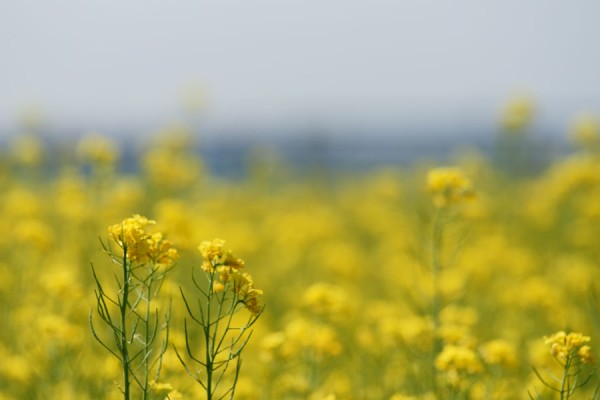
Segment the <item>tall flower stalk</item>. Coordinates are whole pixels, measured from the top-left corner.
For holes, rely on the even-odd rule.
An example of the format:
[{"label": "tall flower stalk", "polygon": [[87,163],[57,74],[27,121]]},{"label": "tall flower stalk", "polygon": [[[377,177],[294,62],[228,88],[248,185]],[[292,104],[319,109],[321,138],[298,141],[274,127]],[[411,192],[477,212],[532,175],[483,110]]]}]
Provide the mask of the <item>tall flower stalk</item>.
[{"label": "tall flower stalk", "polygon": [[[224,240],[216,239],[210,242],[205,240],[199,247],[204,260],[202,266],[206,282],[200,284],[192,271],[192,280],[198,292],[198,297],[195,311],[182,289],[181,294],[192,322],[200,327],[203,350],[200,354],[195,350],[197,343],[192,343],[192,336],[185,318],[184,323],[188,361],[175,349],[180,360],[186,370],[201,386],[205,392],[207,400],[233,398],[241,366],[241,354],[249,340],[252,332],[250,329],[260,316],[263,310],[259,300],[263,293],[260,289],[255,289],[252,278],[249,274],[240,272],[244,265],[244,261],[233,256],[231,252],[224,249]],[[241,322],[233,317],[245,307],[250,315]],[[232,362],[233,366],[232,377],[226,374]]]},{"label": "tall flower stalk", "polygon": [[[580,333],[575,332],[567,333],[560,331],[545,339],[545,344],[550,347],[550,351],[553,356],[560,366],[561,371],[560,376],[550,375],[550,379],[544,377],[534,366],[533,370],[537,377],[544,386],[550,390],[558,394],[560,400],[567,400],[571,398],[576,391],[586,385],[592,377],[594,372],[585,376],[583,367],[594,362],[591,351],[591,347],[588,344],[591,340],[589,336],[585,336]],[[538,393],[535,398],[530,392],[530,398],[536,400],[543,399]]]},{"label": "tall flower stalk", "polygon": [[431,230],[429,254],[429,264],[432,286],[431,313],[434,337],[431,354],[431,372],[432,386],[435,392],[439,390],[436,361],[442,351],[443,345],[439,332],[440,328],[440,312],[443,307],[440,286],[441,274],[444,267],[442,257],[444,245],[445,228],[456,206],[471,201],[476,197],[470,181],[459,168],[450,167],[432,169],[427,176],[427,186],[432,198],[435,209]]},{"label": "tall flower stalk", "polygon": [[[109,236],[108,242],[101,241],[104,250],[114,264],[120,267],[120,273],[115,276],[117,284],[116,294],[109,294],[92,265],[92,270],[96,286],[96,313],[109,331],[108,338],[103,338],[94,323],[92,311],[89,316],[90,328],[95,339],[108,351],[120,361],[122,373],[121,391],[125,400],[131,399],[133,395],[132,383],[138,388],[142,400],[149,399],[152,384],[158,381],[161,368],[162,357],[167,348],[170,313],[170,305],[165,311],[162,323],[158,308],[153,306],[153,302],[157,297],[164,278],[173,265],[178,256],[177,250],[159,233],[150,233],[147,228],[155,222],[139,215],[134,216],[108,228]],[[120,250],[113,250],[115,243]]]}]

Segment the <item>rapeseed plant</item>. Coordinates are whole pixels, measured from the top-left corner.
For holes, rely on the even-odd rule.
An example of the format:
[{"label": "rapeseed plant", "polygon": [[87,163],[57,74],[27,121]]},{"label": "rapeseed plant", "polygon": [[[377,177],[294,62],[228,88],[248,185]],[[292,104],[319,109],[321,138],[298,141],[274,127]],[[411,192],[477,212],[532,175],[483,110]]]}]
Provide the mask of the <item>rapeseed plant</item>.
[{"label": "rapeseed plant", "polygon": [[536,106],[531,96],[526,93],[518,93],[513,95],[501,110],[499,125],[501,131],[497,141],[496,155],[497,161],[497,168],[501,171],[508,173],[510,177],[522,176],[531,172],[534,167],[531,157],[532,148],[529,139],[532,129],[536,112]]},{"label": "rapeseed plant", "polygon": [[[550,378],[546,378],[533,366],[533,370],[540,381],[547,389],[558,394],[560,400],[565,400],[571,398],[575,392],[582,388],[589,382],[595,371],[590,372],[584,368],[588,365],[593,364],[594,360],[589,343],[591,340],[589,336],[585,336],[578,332],[571,332],[567,334],[565,331],[559,331],[552,335],[544,338],[544,344],[549,347],[550,352],[559,365],[561,370],[558,376],[549,372]],[[538,394],[534,397],[530,392],[530,399],[542,399],[543,397]],[[593,397],[596,397],[597,391]]]},{"label": "rapeseed plant", "polygon": [[[92,313],[90,313],[90,325],[94,338],[107,350],[120,361],[122,370],[122,381],[119,386],[125,400],[132,399],[132,383],[136,384],[143,400],[148,399],[160,376],[162,357],[167,348],[170,317],[170,308],[164,312],[164,322],[160,323],[159,309],[152,303],[157,296],[164,278],[178,257],[178,252],[169,241],[163,239],[162,233],[158,232],[151,233],[148,228],[156,222],[138,214],[108,228],[109,242],[101,242],[104,250],[114,264],[118,265],[121,269],[122,278],[117,278],[117,295],[108,294],[93,268],[94,279],[96,283],[96,311],[101,320],[112,332],[112,340],[102,338],[94,325]],[[115,244],[120,250],[113,250]]]},{"label": "rapeseed plant", "polygon": [[[238,381],[241,364],[241,355],[252,333],[250,329],[261,315],[264,307],[259,300],[263,294],[262,290],[254,288],[252,277],[241,270],[244,266],[244,261],[234,256],[231,251],[224,248],[225,241],[221,239],[202,242],[198,249],[203,256],[202,270],[206,279],[204,284],[196,280],[194,271],[192,274],[192,280],[199,295],[197,302],[191,304],[182,289],[181,293],[191,321],[199,325],[204,348],[203,354],[198,355],[192,342],[192,336],[185,318],[185,346],[189,360],[185,361],[176,348],[177,356],[190,376],[203,388],[207,400],[228,398],[233,399]],[[250,317],[240,322],[234,318],[245,307],[250,313]],[[233,361],[233,375],[228,382],[223,379]],[[192,305],[197,306],[197,311],[192,309]],[[221,388],[225,384],[226,388]]]},{"label": "rapeseed plant", "polygon": [[[470,181],[459,168],[447,167],[432,169],[427,176],[427,187],[432,196],[433,203],[436,209],[433,219],[429,241],[429,254],[430,258],[429,265],[432,287],[431,312],[433,327],[434,339],[431,351],[431,359],[432,370],[431,375],[433,391],[439,394],[438,371],[446,368],[440,367],[440,358],[445,349],[443,351],[444,333],[441,318],[441,313],[444,306],[443,302],[441,278],[445,268],[443,254],[447,245],[444,241],[447,237],[446,230],[451,220],[455,215],[455,207],[472,201],[475,197],[475,193]],[[452,379],[457,379],[458,375],[454,371]],[[453,346],[447,349],[455,349]],[[452,354],[457,353],[453,350]]]}]

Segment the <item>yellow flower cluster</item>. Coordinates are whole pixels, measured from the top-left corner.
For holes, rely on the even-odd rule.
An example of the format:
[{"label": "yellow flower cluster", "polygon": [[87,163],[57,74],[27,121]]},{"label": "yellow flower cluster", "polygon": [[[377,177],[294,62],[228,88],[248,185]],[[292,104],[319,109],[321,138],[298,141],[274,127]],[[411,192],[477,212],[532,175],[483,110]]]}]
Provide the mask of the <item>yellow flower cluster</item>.
[{"label": "yellow flower cluster", "polygon": [[549,337],[545,337],[545,344],[550,347],[551,354],[556,358],[563,363],[566,363],[568,359],[575,357],[582,363],[587,364],[593,363],[593,358],[591,352],[591,347],[587,344],[591,340],[589,336],[585,336],[580,333],[576,332],[567,333],[563,331],[560,331]]},{"label": "yellow flower cluster", "polygon": [[163,239],[163,236],[161,232],[151,233],[147,231],[147,226],[156,224],[155,222],[137,214],[132,217],[124,219],[121,223],[110,226],[108,230],[110,237],[122,248],[126,250],[128,259],[134,262],[145,263],[151,261],[159,265],[169,265],[178,259],[178,250],[173,247],[171,242]]},{"label": "yellow flower cluster", "polygon": [[228,275],[233,282],[233,290],[242,300],[245,306],[252,314],[256,315],[261,311],[262,307],[259,301],[259,297],[263,296],[263,291],[259,289],[254,288],[252,277],[246,273],[240,273],[235,270],[233,274]]},{"label": "yellow flower cluster", "polygon": [[260,344],[263,351],[263,360],[270,362],[275,358],[279,358],[285,360],[296,360],[304,355],[308,354],[316,360],[321,361],[337,356],[342,352],[343,348],[337,333],[330,325],[318,323],[302,317],[297,317],[289,322],[285,327],[284,331],[275,332],[265,336]]},{"label": "yellow flower cluster", "polygon": [[456,204],[464,203],[473,200],[475,196],[471,181],[467,178],[459,168],[450,167],[432,169],[428,174],[427,179],[427,183],[428,189],[432,195],[434,204],[440,208]]},{"label": "yellow flower cluster", "polygon": [[154,147],[149,150],[145,155],[143,159],[143,168],[148,178],[151,182],[162,190],[181,189],[188,188],[196,183],[202,174],[202,164],[193,152],[192,147],[191,138],[185,130],[175,127],[164,130],[163,134],[169,138],[167,141],[159,140]]},{"label": "yellow flower cluster", "polygon": [[[227,274],[241,269],[244,265],[244,260],[234,257],[231,251],[224,248],[225,241],[221,239],[214,239],[211,241],[203,241],[198,248],[204,259],[202,266],[202,269],[207,272],[213,272],[217,268],[221,274]],[[222,280],[227,279],[223,277]]]},{"label": "yellow flower cluster", "polygon": [[479,372],[483,369],[482,365],[476,353],[468,347],[451,345],[447,345],[436,358],[435,363],[435,367],[440,370],[457,373],[464,372],[471,374]]},{"label": "yellow flower cluster", "polygon": [[95,134],[91,134],[84,137],[80,142],[76,150],[78,156],[84,161],[98,164],[109,165],[115,163],[119,156],[119,151],[117,146],[113,141],[106,137]]},{"label": "yellow flower cluster", "polygon": [[198,248],[204,259],[202,266],[203,270],[208,273],[218,272],[220,281],[214,283],[213,290],[216,292],[224,290],[228,283],[232,284],[231,288],[244,304],[247,309],[255,315],[259,313],[262,308],[258,298],[264,294],[262,290],[254,288],[253,280],[250,274],[239,272],[244,266],[244,261],[234,256],[231,251],[224,248],[225,241],[221,239],[215,239],[211,241],[203,241]]},{"label": "yellow flower cluster", "polygon": [[517,352],[513,345],[505,340],[501,339],[496,339],[485,343],[481,346],[480,351],[482,357],[486,364],[491,365],[497,365],[510,368],[516,367],[518,363]]},{"label": "yellow flower cluster", "polygon": [[173,388],[173,386],[169,383],[159,383],[152,381],[150,385],[152,392],[156,397],[162,400],[180,400],[183,398],[181,393]]},{"label": "yellow flower cluster", "polygon": [[345,290],[337,286],[321,282],[319,282],[310,286],[305,292],[302,299],[304,305],[317,315],[327,317],[335,320],[345,318],[350,312],[351,301]]}]

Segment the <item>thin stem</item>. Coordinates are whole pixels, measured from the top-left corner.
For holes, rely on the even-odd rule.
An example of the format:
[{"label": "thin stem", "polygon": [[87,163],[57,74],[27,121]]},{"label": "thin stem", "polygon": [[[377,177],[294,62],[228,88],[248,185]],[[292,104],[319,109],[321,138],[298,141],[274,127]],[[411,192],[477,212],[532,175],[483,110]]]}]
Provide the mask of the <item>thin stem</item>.
[{"label": "thin stem", "polygon": [[[569,375],[569,371],[571,363],[572,358],[570,354],[567,357],[564,367],[563,371],[563,375],[561,380],[560,395],[560,400],[565,400],[569,398],[570,396],[569,380],[570,381]],[[567,386],[567,388],[564,387]]]},{"label": "thin stem", "polygon": [[146,304],[144,324],[144,359],[143,363],[144,369],[144,380],[143,395],[142,399],[147,400],[148,394],[149,363],[150,349],[150,327],[149,323],[150,315],[150,301],[152,286],[153,273],[151,271],[146,287]]},{"label": "thin stem", "polygon": [[206,319],[207,323],[203,326],[205,339],[206,351],[205,358],[207,377],[206,389],[207,393],[207,400],[212,400],[212,377],[214,356],[211,344],[211,333],[210,329],[211,313],[211,302],[213,293],[213,289],[215,272],[214,269],[208,275],[209,280],[208,285],[208,289],[206,294],[207,300],[207,304]]},{"label": "thin stem", "polygon": [[121,333],[121,346],[123,374],[123,379],[124,385],[123,392],[125,400],[130,400],[130,382],[129,378],[130,363],[128,350],[126,318],[129,292],[129,274],[130,272],[127,260],[127,248],[124,244],[123,249],[123,258],[122,262],[123,274],[123,297],[120,305],[121,323],[120,329]]},{"label": "thin stem", "polygon": [[432,227],[431,240],[431,274],[433,290],[431,307],[433,326],[433,332],[434,336],[433,341],[431,366],[432,372],[432,384],[435,393],[437,390],[437,371],[435,367],[435,359],[442,349],[442,342],[438,335],[440,326],[440,318],[441,300],[439,284],[441,269],[442,271],[441,253],[443,237],[443,223],[442,218],[444,210],[439,208],[435,214]]}]

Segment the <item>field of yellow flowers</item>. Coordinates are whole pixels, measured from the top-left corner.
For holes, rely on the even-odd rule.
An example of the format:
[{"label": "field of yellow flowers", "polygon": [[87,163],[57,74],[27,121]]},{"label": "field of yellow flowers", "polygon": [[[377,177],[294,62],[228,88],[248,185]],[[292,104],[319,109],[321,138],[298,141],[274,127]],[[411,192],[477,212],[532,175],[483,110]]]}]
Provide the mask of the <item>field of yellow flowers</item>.
[{"label": "field of yellow flowers", "polygon": [[[449,167],[421,162],[411,167],[392,167],[338,176],[331,180],[296,174],[282,165],[250,164],[245,179],[225,180],[208,175],[186,136],[164,135],[143,150],[135,173],[122,172],[119,146],[103,136],[87,136],[74,145],[46,151],[38,137],[23,135],[2,152],[0,182],[0,308],[0,399],[123,399],[124,387],[119,336],[99,315],[100,292],[114,299],[123,299],[122,252],[127,245],[132,262],[152,262],[156,290],[136,295],[151,317],[135,314],[146,328],[129,327],[131,346],[146,341],[149,332],[157,335],[156,345],[140,354],[161,364],[140,382],[131,381],[131,399],[206,399],[204,366],[190,358],[206,351],[202,325],[194,324],[193,311],[204,306],[199,299],[222,294],[230,281],[241,308],[230,315],[233,326],[254,319],[238,367],[231,366],[222,377],[221,388],[235,387],[235,400],[288,399],[548,399],[593,399],[599,383],[592,364],[600,346],[600,161],[598,127],[582,126],[578,149],[536,174],[519,175],[498,167],[482,156],[458,157]],[[201,292],[203,272],[215,276],[209,292]],[[151,286],[145,274],[133,290]]]}]

